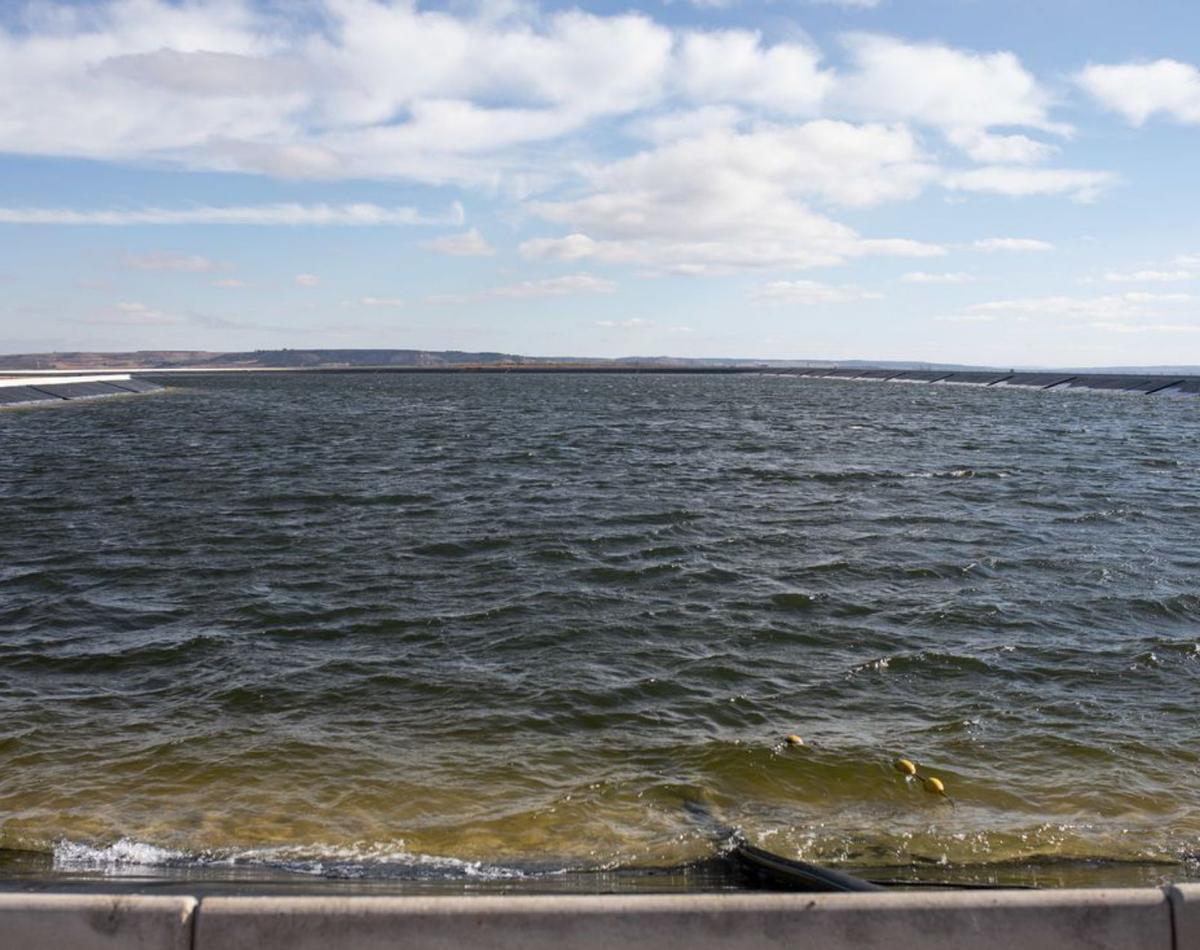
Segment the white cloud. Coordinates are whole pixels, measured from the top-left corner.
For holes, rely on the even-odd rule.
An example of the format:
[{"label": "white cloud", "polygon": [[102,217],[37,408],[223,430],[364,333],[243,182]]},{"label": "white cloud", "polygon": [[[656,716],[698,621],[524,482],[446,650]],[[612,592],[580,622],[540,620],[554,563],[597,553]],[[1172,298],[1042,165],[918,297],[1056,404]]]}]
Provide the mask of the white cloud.
[{"label": "white cloud", "polygon": [[85,318],[84,323],[104,325],[144,326],[157,326],[176,325],[186,322],[185,317],[157,309],[138,301],[119,302],[112,308]]},{"label": "white cloud", "polygon": [[472,228],[465,232],[434,239],[424,243],[424,247],[445,254],[453,256],[487,256],[492,255],[496,252],[489,244],[478,229]]},{"label": "white cloud", "polygon": [[496,287],[472,293],[435,295],[426,298],[424,302],[434,304],[459,304],[479,302],[492,299],[517,299],[555,297],[582,294],[609,294],[615,292],[616,286],[613,282],[587,274],[576,274],[559,277],[527,281],[516,284]]},{"label": "white cloud", "polygon": [[1197,300],[1195,296],[1185,293],[1128,292],[1123,295],[1125,299],[1138,303],[1155,303],[1159,302],[1178,303],[1187,303]]},{"label": "white cloud", "polygon": [[232,278],[225,278],[223,279],[219,279],[212,282],[213,286],[229,289],[236,288],[240,288],[245,286],[245,282],[243,280]]},{"label": "white cloud", "polygon": [[162,271],[204,272],[213,270],[217,267],[213,262],[200,255],[183,255],[164,252],[154,252],[143,255],[127,255],[122,262],[126,267],[139,270]]},{"label": "white cloud", "polygon": [[[567,172],[558,144],[600,119],[733,108],[779,117],[832,115],[926,124],[965,136],[963,148],[983,161],[1024,162],[1047,156],[1050,147],[1021,135],[986,134],[992,126],[1019,126],[1059,134],[1067,129],[1049,118],[1050,97],[1011,52],[981,53],[875,35],[856,35],[848,39],[851,68],[840,74],[822,65],[820,52],[806,41],[772,42],[746,28],[709,31],[668,27],[642,14],[599,15],[576,10],[550,12],[526,3],[490,3],[440,10],[362,0],[312,0],[306,17],[291,16],[287,6],[240,0],[100,0],[83,8],[48,0],[29,9],[34,30],[0,30],[0,151],[122,161],[149,160],[183,167],[304,178],[400,178],[426,182],[526,188],[530,180],[560,180]],[[877,0],[833,0],[844,6],[873,7]]]},{"label": "white cloud", "polygon": [[809,280],[771,281],[752,291],[750,299],[758,303],[808,306],[833,303],[845,303],[883,299],[882,294],[850,285],[831,285]]},{"label": "white cloud", "polygon": [[45,3],[39,29],[0,32],[0,150],[113,160],[152,159],[190,167],[261,172],[296,177],[406,177],[430,181],[489,182],[503,163],[476,157],[514,144],[551,140],[598,117],[628,113],[661,99],[674,55],[674,32],[639,14],[598,16],[576,11],[544,13],[531,7],[482,5],[473,13],[452,13],[360,0],[317,0],[304,18],[292,16],[289,7],[238,0],[200,0],[182,5],[159,0],[110,0],[83,7]]},{"label": "white cloud", "polygon": [[1166,270],[1144,269],[1130,272],[1109,272],[1105,274],[1105,280],[1112,282],[1170,282],[1187,281],[1197,279],[1197,274],[1190,270]]},{"label": "white cloud", "polygon": [[[513,198],[551,227],[520,247],[526,258],[627,264],[646,271],[699,274],[836,265],[864,255],[935,257],[945,248],[904,235],[865,235],[837,220],[838,210],[912,200],[937,183],[956,191],[1093,198],[1115,179],[1106,172],[1031,166],[1051,159],[1059,147],[1037,139],[1071,132],[1052,115],[1053,98],[1011,51],[979,52],[859,33],[846,38],[847,66],[837,71],[797,31],[782,39],[745,29],[701,30],[659,23],[647,15],[555,11],[519,0],[428,6],[402,0],[310,0],[299,17],[290,5],[242,0],[99,0],[85,5],[48,0],[30,6],[21,27],[0,26],[0,151],[306,179],[391,179],[476,188],[492,198]],[[364,203],[86,209],[0,207],[0,223],[97,225],[202,224],[367,226],[435,224],[466,228],[460,205],[442,215]],[[429,242],[428,248],[455,256],[493,252],[475,228]],[[944,140],[982,167],[947,171],[925,142]],[[878,0],[828,0],[843,6],[869,8]],[[630,134],[650,147],[629,156]]]},{"label": "white cloud", "polygon": [[975,281],[977,279],[973,274],[962,272],[953,272],[933,273],[917,271],[903,274],[899,280],[907,283],[930,284],[961,284]]},{"label": "white cloud", "polygon": [[643,318],[632,318],[623,321],[601,320],[595,322],[596,326],[604,328],[637,329],[653,326],[652,322]]},{"label": "white cloud", "polygon": [[359,299],[359,304],[366,307],[379,308],[400,308],[405,306],[405,301],[399,298],[385,297],[365,296]]},{"label": "white cloud", "polygon": [[849,9],[875,9],[881,5],[882,0],[807,0],[810,4],[825,5],[831,5],[838,6]]},{"label": "white cloud", "polygon": [[991,313],[960,313],[958,314],[948,314],[934,317],[935,320],[940,322],[961,323],[982,323],[991,322],[996,319],[995,315]]},{"label": "white cloud", "polygon": [[726,105],[716,105],[693,109],[673,110],[640,117],[628,124],[625,129],[636,137],[655,143],[665,143],[678,140],[700,137],[708,133],[730,130],[741,122],[746,115],[740,108]]},{"label": "white cloud", "polygon": [[1161,113],[1178,122],[1188,124],[1200,124],[1200,71],[1193,65],[1169,59],[1160,59],[1152,62],[1089,66],[1075,75],[1075,81],[1105,107],[1117,112],[1133,125],[1140,125],[1153,115]]},{"label": "white cloud", "polygon": [[1200,333],[1200,324],[1128,324],[1108,322],[1095,322],[1089,325],[1093,328],[1111,332],[1124,333],[1152,333],[1185,334]]},{"label": "white cloud", "polygon": [[1054,250],[1054,244],[1043,240],[1024,238],[997,238],[978,239],[970,245],[977,249],[989,252],[996,251],[1047,251]]},{"label": "white cloud", "polygon": [[819,69],[820,55],[812,48],[792,43],[763,46],[761,35],[745,30],[727,30],[716,32],[690,32],[681,37],[672,74],[679,89],[685,98],[706,104],[735,103],[758,106],[771,111],[796,115],[815,115],[832,83],[834,74]]},{"label": "white cloud", "polygon": [[998,135],[976,128],[957,128],[948,130],[946,134],[949,141],[968,155],[972,160],[982,163],[1013,164],[1031,164],[1049,159],[1061,150],[1058,146],[1036,140],[1021,134]]},{"label": "white cloud", "polygon": [[1076,297],[1064,295],[991,301],[974,304],[965,309],[970,314],[1007,315],[1020,314],[1089,319],[1116,322],[1157,315],[1161,308],[1195,303],[1199,299],[1189,294],[1130,292],[1125,294],[1088,297]]},{"label": "white cloud", "polygon": [[963,171],[951,172],[944,176],[943,185],[952,190],[991,193],[1015,197],[1035,195],[1065,195],[1076,201],[1085,203],[1093,201],[1101,192],[1115,183],[1117,177],[1110,172],[994,165]]},{"label": "white cloud", "polygon": [[297,285],[310,288],[317,286],[321,283],[320,278],[315,275],[304,273],[295,276],[294,281]]},{"label": "white cloud", "polygon": [[571,201],[532,203],[532,211],[546,219],[572,228],[565,237],[532,239],[521,245],[521,252],[529,258],[640,264],[676,273],[718,273],[750,268],[827,266],[861,254],[936,255],[943,249],[907,239],[864,239],[851,229],[808,207],[808,200],[862,206],[915,195],[934,174],[910,133],[902,128],[818,120],[794,127],[765,126],[754,132],[715,131],[699,137],[673,142],[589,171],[591,194]]},{"label": "white cloud", "polygon": [[145,88],[157,88],[191,96],[229,98],[292,97],[307,78],[302,63],[296,58],[285,55],[254,56],[237,53],[163,48],[154,51],[113,56],[103,60],[92,71],[93,77],[102,79],[114,77]]},{"label": "white cloud", "polygon": [[856,71],[843,77],[835,94],[837,101],[868,118],[911,121],[951,130],[981,130],[996,126],[1028,127],[1058,134],[1068,133],[1070,128],[1049,119],[1050,96],[1011,52],[978,53],[934,43],[914,43],[885,35],[855,34],[847,38],[847,49]]},{"label": "white cloud", "polygon": [[426,217],[413,208],[388,208],[366,203],[343,205],[282,203],[278,204],[241,206],[197,206],[173,209],[154,207],[140,209],[82,210],[55,208],[26,208],[0,207],[0,223],[97,226],[169,225],[208,224],[272,226],[372,226],[441,223],[457,220],[458,214],[455,210],[443,217]]}]

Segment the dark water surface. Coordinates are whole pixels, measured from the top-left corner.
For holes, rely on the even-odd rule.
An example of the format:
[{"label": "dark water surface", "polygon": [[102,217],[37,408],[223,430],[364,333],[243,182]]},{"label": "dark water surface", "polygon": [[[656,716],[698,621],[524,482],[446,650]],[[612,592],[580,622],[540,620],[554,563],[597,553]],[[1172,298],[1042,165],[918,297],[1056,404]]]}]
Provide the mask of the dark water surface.
[{"label": "dark water surface", "polygon": [[[1200,422],[1195,401],[1108,394],[1023,392],[756,377],[280,375],[194,377],[163,395],[0,416],[0,849],[34,851],[58,871],[239,865],[352,877],[400,867],[460,878],[685,862],[712,853],[712,843],[682,805],[699,797],[770,850],[845,867],[1016,869],[1054,882],[1053,867],[1092,868],[1106,880],[1195,875],[1200,845]],[[943,779],[954,806],[891,769],[900,754]]]}]

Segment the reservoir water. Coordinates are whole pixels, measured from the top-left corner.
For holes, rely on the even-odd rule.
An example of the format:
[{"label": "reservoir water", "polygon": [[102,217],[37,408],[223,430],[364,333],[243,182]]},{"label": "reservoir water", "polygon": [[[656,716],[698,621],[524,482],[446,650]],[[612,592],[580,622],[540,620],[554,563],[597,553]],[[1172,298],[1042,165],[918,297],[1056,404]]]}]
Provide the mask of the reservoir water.
[{"label": "reservoir water", "polygon": [[[168,379],[169,393],[62,409],[0,412],[0,866],[19,855],[46,873],[235,865],[338,878],[421,873],[500,878],[559,870],[678,865],[712,853],[714,843],[685,806],[701,799],[754,842],[781,854],[840,867],[966,879],[1138,883],[1200,874],[1200,417],[1195,401],[1083,392],[1053,393],[753,376],[247,374]],[[898,755],[943,780],[952,804],[892,769]]]}]

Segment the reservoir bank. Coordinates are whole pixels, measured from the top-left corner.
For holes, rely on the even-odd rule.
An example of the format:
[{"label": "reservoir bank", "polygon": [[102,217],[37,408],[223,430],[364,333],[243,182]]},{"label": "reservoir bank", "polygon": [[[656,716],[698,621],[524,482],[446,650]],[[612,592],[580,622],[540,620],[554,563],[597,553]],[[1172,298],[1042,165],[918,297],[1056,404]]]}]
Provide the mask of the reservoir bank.
[{"label": "reservoir bank", "polygon": [[0,409],[49,405],[119,396],[137,395],[160,391],[163,387],[128,374],[50,375],[41,376],[21,375],[7,376],[0,373]]}]

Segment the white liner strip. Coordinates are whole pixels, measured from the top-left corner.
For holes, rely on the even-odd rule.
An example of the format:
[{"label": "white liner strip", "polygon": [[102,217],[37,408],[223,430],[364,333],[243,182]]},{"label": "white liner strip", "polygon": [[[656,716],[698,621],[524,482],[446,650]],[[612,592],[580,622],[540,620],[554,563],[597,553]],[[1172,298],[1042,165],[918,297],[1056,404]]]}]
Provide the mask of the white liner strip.
[{"label": "white liner strip", "polygon": [[31,376],[0,378],[0,387],[29,386],[55,386],[76,383],[95,383],[128,381],[131,377],[130,373],[120,374],[80,376]]}]

